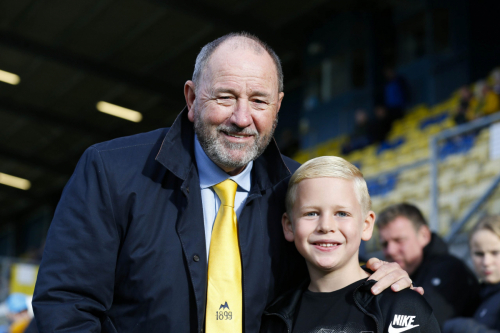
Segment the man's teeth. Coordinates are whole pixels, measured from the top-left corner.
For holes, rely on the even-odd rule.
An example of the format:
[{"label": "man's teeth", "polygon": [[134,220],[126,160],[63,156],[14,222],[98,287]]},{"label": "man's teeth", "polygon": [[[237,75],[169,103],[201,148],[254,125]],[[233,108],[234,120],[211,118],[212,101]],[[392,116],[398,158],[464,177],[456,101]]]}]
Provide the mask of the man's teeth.
[{"label": "man's teeth", "polygon": [[228,134],[231,136],[237,138],[244,138],[245,136],[238,135],[232,134]]}]

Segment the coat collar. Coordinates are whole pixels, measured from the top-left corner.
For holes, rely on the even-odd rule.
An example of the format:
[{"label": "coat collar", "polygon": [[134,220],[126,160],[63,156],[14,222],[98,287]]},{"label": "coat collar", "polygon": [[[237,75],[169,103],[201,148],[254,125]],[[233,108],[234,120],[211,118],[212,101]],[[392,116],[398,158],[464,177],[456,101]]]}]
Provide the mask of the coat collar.
[{"label": "coat collar", "polygon": [[[180,114],[179,114],[163,140],[162,145],[155,159],[169,170],[176,176],[182,180],[186,180],[191,166],[196,163],[194,149],[194,129],[193,124],[187,117],[188,111],[186,106]],[[274,137],[263,154],[254,161],[253,168],[254,183],[258,186],[260,190],[265,190],[275,185],[291,175],[290,171],[284,162],[276,143]]]}]

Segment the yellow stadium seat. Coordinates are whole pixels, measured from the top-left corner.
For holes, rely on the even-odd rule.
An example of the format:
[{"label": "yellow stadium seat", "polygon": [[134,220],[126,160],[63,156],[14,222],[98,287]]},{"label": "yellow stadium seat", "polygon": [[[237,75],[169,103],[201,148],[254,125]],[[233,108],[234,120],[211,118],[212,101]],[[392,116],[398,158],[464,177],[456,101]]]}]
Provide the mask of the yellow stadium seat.
[{"label": "yellow stadium seat", "polygon": [[442,235],[447,234],[454,219],[453,214],[449,211],[440,211],[439,216],[439,228],[438,233]]},{"label": "yellow stadium seat", "polygon": [[478,144],[484,142],[489,142],[490,132],[489,133],[489,128],[483,128],[485,129],[481,130],[476,139],[476,144]]},{"label": "yellow stadium seat", "polygon": [[310,153],[306,151],[299,151],[293,158],[294,160],[302,164],[309,160],[310,158]]},{"label": "yellow stadium seat", "polygon": [[465,164],[466,160],[466,159],[463,154],[453,154],[455,155],[451,155],[446,158],[445,163],[450,166],[456,169],[458,169],[462,167]]},{"label": "yellow stadium seat", "polygon": [[377,165],[379,164],[376,164],[372,166],[367,166],[362,168],[362,172],[365,178],[374,176],[380,172],[380,167]]},{"label": "yellow stadium seat", "polygon": [[447,117],[440,125],[442,130],[445,129],[451,128],[455,126],[455,123],[452,117]]},{"label": "yellow stadium seat", "polygon": [[487,210],[489,214],[494,215],[500,215],[500,196],[496,197],[494,197],[490,200],[489,201],[487,205]]},{"label": "yellow stadium seat", "polygon": [[480,176],[482,179],[491,178],[496,176],[500,174],[500,160],[498,159],[496,160],[489,160],[482,165]]},{"label": "yellow stadium seat", "polygon": [[440,193],[447,193],[451,191],[457,184],[456,178],[456,174],[453,169],[449,169],[447,170],[443,170],[443,172],[440,172],[438,176],[438,184]]},{"label": "yellow stadium seat", "polygon": [[468,186],[470,186],[474,185],[478,181],[480,174],[480,167],[481,167],[479,163],[466,163],[460,168],[456,178],[456,182],[460,184],[460,183],[464,183]]},{"label": "yellow stadium seat", "polygon": [[471,161],[483,162],[487,162],[489,158],[489,148],[488,144],[484,143],[478,143],[472,148],[466,156],[467,159]]},{"label": "yellow stadium seat", "polygon": [[396,161],[398,166],[403,166],[408,165],[414,162],[415,160],[414,156],[411,154],[399,154],[398,156],[397,154]]},{"label": "yellow stadium seat", "polygon": [[427,126],[423,131],[424,135],[428,137],[432,136],[440,132],[441,132],[442,129],[440,124],[434,124]]},{"label": "yellow stadium seat", "polygon": [[409,183],[414,183],[418,177],[418,170],[415,170],[415,168],[413,168],[408,170],[402,171],[399,175],[399,181],[403,181]]}]

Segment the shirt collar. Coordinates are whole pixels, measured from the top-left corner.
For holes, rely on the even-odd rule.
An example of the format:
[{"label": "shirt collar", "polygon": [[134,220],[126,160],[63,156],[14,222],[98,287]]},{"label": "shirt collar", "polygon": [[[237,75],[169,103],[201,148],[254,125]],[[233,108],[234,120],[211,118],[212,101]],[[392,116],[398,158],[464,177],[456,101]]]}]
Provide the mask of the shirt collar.
[{"label": "shirt collar", "polygon": [[203,189],[208,188],[221,182],[227,179],[231,179],[236,182],[241,189],[247,192],[250,192],[251,182],[251,172],[253,165],[253,161],[250,161],[244,170],[237,175],[231,176],[226,173],[209,158],[201,146],[196,135],[195,136],[195,157],[198,168],[200,184],[200,188]]}]

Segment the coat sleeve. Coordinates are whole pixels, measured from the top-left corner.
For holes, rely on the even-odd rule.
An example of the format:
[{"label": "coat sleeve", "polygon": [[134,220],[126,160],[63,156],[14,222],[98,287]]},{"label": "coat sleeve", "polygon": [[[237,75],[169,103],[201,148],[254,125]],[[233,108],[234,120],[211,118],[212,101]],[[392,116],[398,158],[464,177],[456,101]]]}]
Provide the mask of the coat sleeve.
[{"label": "coat sleeve", "polygon": [[34,294],[33,306],[39,332],[101,332],[101,324],[110,325],[106,312],[112,304],[113,296],[115,269],[120,241],[114,217],[107,177],[99,151],[92,147],[84,153],[64,190],[49,230]]},{"label": "coat sleeve", "polygon": [[438,322],[436,318],[432,312],[425,324],[421,329],[420,332],[425,333],[441,333],[441,330]]}]

